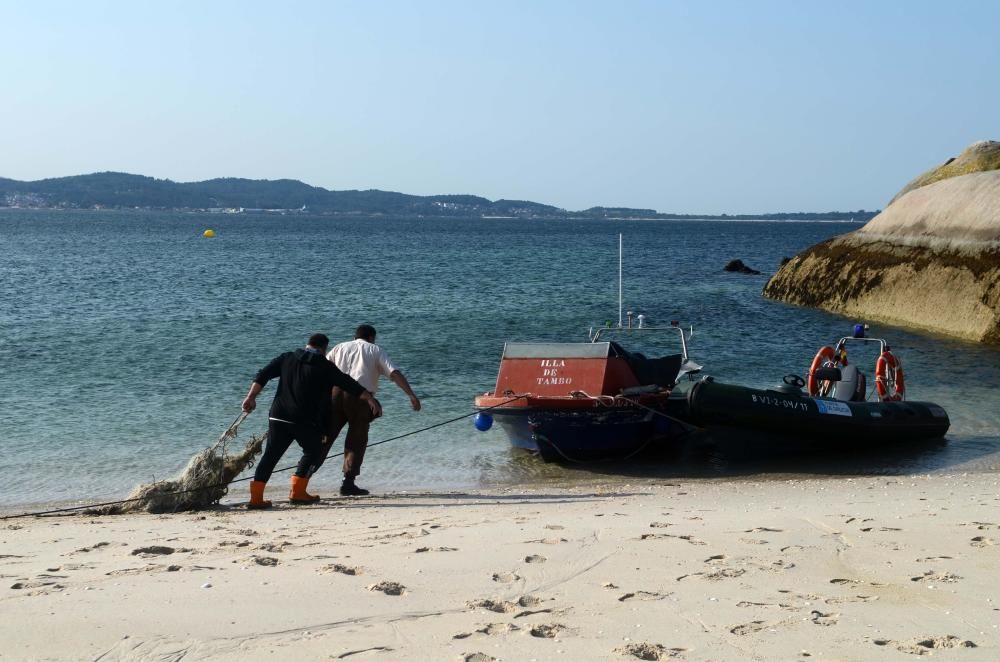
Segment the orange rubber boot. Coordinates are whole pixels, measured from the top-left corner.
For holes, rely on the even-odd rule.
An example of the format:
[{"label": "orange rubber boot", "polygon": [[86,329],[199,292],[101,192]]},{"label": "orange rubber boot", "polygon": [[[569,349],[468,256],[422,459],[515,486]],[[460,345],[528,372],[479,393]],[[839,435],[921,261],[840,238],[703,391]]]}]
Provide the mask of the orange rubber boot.
[{"label": "orange rubber boot", "polygon": [[262,509],[271,507],[272,503],[263,499],[266,482],[260,481],[252,480],[250,484],[250,500],[247,504],[247,509]]},{"label": "orange rubber boot", "polygon": [[308,494],[306,490],[309,479],[293,475],[291,478],[291,488],[289,498],[290,503],[298,505],[306,505],[316,503],[320,501],[320,496]]}]

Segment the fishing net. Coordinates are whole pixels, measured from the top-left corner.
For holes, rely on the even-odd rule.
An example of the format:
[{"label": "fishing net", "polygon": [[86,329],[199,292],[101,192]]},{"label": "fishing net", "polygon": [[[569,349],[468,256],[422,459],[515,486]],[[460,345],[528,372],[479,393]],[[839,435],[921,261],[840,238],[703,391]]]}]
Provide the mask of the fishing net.
[{"label": "fishing net", "polygon": [[214,445],[199,452],[192,457],[185,468],[174,478],[136,486],[123,502],[102,507],[89,512],[102,515],[138,512],[161,513],[203,509],[219,501],[228,492],[228,484],[253,463],[254,458],[260,453],[267,434],[252,435],[242,450],[234,454],[228,453],[228,444],[235,438],[240,424],[246,418],[242,414]]}]

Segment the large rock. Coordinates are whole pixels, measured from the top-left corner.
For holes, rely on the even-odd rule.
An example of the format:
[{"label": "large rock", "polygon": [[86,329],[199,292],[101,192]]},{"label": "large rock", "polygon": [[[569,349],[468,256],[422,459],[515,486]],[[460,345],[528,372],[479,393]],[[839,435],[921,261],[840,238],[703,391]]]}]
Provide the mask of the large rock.
[{"label": "large rock", "polygon": [[1000,142],[978,142],[959,157],[911,182],[881,214],[857,231],[811,247],[784,265],[766,284],[763,295],[791,303],[821,308],[866,320],[879,321],[914,327],[972,340],[1000,344],[1000,169]]}]

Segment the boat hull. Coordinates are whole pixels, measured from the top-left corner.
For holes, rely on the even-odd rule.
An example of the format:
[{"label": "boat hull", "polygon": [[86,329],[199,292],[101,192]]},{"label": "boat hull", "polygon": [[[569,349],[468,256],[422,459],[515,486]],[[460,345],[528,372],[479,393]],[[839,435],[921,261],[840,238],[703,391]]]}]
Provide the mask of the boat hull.
[{"label": "boat hull", "polygon": [[694,386],[688,396],[690,422],[711,430],[720,428],[751,431],[782,437],[790,437],[816,444],[869,445],[940,439],[948,432],[950,421],[944,409],[934,403],[922,402],[848,402],[777,391],[757,389],[703,380]]},{"label": "boat hull", "polygon": [[491,415],[498,426],[504,431],[513,447],[536,452],[544,460],[550,462],[587,462],[610,459],[621,459],[664,446],[690,429],[680,418],[687,405],[685,397],[664,397],[649,399],[640,406],[609,397],[607,402],[617,402],[616,407],[594,401],[568,398],[524,398],[510,406],[497,407],[492,396],[480,396],[476,405]]},{"label": "boat hull", "polygon": [[686,429],[680,422],[649,411],[638,409],[604,410],[588,411],[556,411],[538,412],[528,418],[540,458],[548,462],[571,463],[629,459],[647,451],[662,450],[672,440],[682,435]]}]

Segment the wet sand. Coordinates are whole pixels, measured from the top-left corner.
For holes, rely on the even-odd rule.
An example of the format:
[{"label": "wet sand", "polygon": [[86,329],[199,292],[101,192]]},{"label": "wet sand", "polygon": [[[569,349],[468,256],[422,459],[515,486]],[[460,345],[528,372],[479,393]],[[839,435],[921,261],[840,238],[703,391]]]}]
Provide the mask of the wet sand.
[{"label": "wet sand", "polygon": [[1,658],[15,659],[199,659],[502,660],[686,660],[903,659],[926,654],[957,660],[995,660],[1000,648],[1000,475],[977,474],[766,481],[689,479],[567,488],[545,487],[468,492],[391,494],[359,499],[329,498],[317,505],[248,512],[234,505],[202,513],[105,517],[73,516],[0,521]]}]

